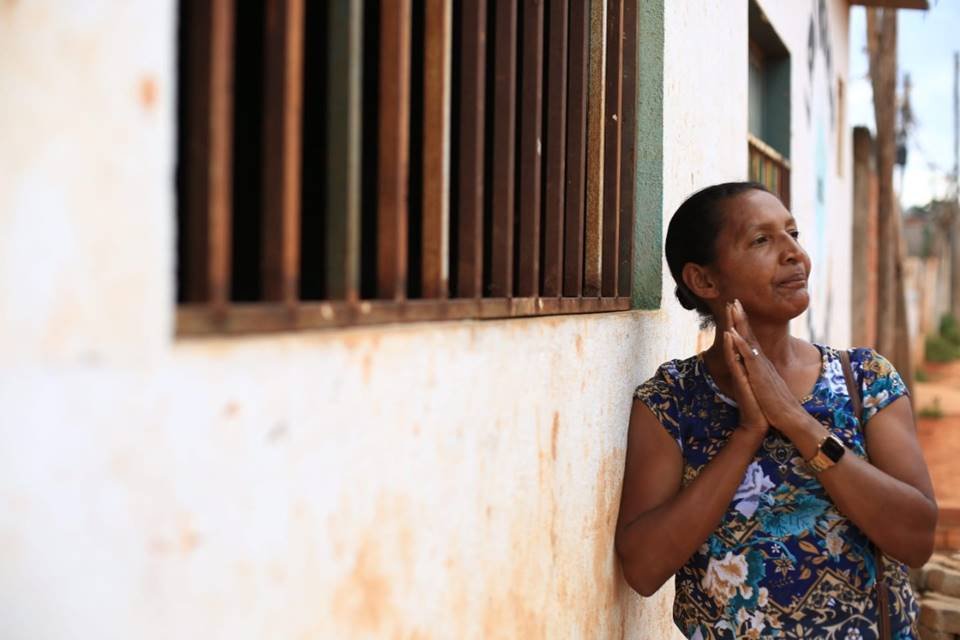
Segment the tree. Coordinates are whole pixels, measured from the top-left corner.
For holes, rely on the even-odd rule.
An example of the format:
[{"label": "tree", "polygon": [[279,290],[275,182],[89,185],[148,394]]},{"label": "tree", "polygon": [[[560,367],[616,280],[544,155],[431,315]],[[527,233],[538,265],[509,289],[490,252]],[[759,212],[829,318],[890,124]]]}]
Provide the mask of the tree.
[{"label": "tree", "polygon": [[903,280],[903,253],[901,249],[901,221],[894,191],[893,170],[896,156],[897,78],[897,10],[888,8],[869,8],[866,15],[867,43],[876,127],[876,143],[875,147],[878,184],[878,218],[879,236],[878,247],[877,350],[891,359],[909,386],[912,381],[909,336],[906,325],[906,310]]}]

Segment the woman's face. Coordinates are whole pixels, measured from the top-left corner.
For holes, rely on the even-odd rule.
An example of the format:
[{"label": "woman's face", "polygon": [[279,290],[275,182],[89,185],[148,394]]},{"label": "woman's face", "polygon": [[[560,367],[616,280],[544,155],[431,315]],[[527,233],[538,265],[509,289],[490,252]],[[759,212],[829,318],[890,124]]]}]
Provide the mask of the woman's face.
[{"label": "woman's face", "polygon": [[724,220],[716,245],[716,260],[711,270],[719,289],[719,307],[715,312],[722,310],[723,303],[738,298],[751,318],[764,318],[775,321],[784,321],[794,318],[805,310],[809,303],[807,282],[811,267],[810,259],[798,242],[799,233],[795,219],[776,197],[764,191],[751,190],[730,198],[724,204]]}]

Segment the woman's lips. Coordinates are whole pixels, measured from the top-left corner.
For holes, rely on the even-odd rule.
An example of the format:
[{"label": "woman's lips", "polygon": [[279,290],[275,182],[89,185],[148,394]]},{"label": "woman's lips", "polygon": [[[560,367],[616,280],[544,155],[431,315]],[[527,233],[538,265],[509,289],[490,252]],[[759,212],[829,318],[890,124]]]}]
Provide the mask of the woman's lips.
[{"label": "woman's lips", "polygon": [[778,283],[778,286],[791,289],[798,289],[805,288],[807,284],[807,278],[805,274],[797,274]]}]

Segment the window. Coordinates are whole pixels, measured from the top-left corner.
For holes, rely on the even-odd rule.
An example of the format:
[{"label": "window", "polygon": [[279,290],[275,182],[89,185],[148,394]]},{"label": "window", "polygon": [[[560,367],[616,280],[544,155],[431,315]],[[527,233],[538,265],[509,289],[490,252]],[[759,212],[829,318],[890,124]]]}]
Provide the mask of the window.
[{"label": "window", "polygon": [[178,333],[266,331],[404,321],[501,317],[630,309],[634,200],[637,0],[531,2],[492,0],[464,3],[441,0],[373,0],[350,2],[184,0],[180,2],[178,136]]},{"label": "window", "polygon": [[755,1],[751,0],[749,7],[748,109],[748,174],[750,179],[761,183],[778,195],[789,209],[790,203],[790,62],[789,53],[768,19]]}]

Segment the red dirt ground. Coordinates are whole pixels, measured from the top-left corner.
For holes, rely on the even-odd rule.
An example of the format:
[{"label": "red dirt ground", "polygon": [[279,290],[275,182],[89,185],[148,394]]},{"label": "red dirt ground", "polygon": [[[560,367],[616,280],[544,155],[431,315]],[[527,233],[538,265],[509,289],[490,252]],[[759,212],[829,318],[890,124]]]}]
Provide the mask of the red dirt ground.
[{"label": "red dirt ground", "polygon": [[[933,479],[938,501],[942,507],[960,508],[960,464],[956,464],[960,456],[960,361],[946,364],[927,364],[923,368],[929,378],[927,382],[915,382],[914,405],[918,415],[918,435]],[[943,418],[924,418],[919,414],[938,404],[943,414]]]},{"label": "red dirt ground", "polygon": [[[938,527],[937,546],[943,548],[960,549],[960,451],[960,360],[946,364],[927,363],[923,368],[929,379],[925,382],[915,382],[913,403],[917,414],[918,434],[933,481],[938,503],[940,507],[940,522]],[[922,417],[922,412],[938,406],[944,417]]]}]

